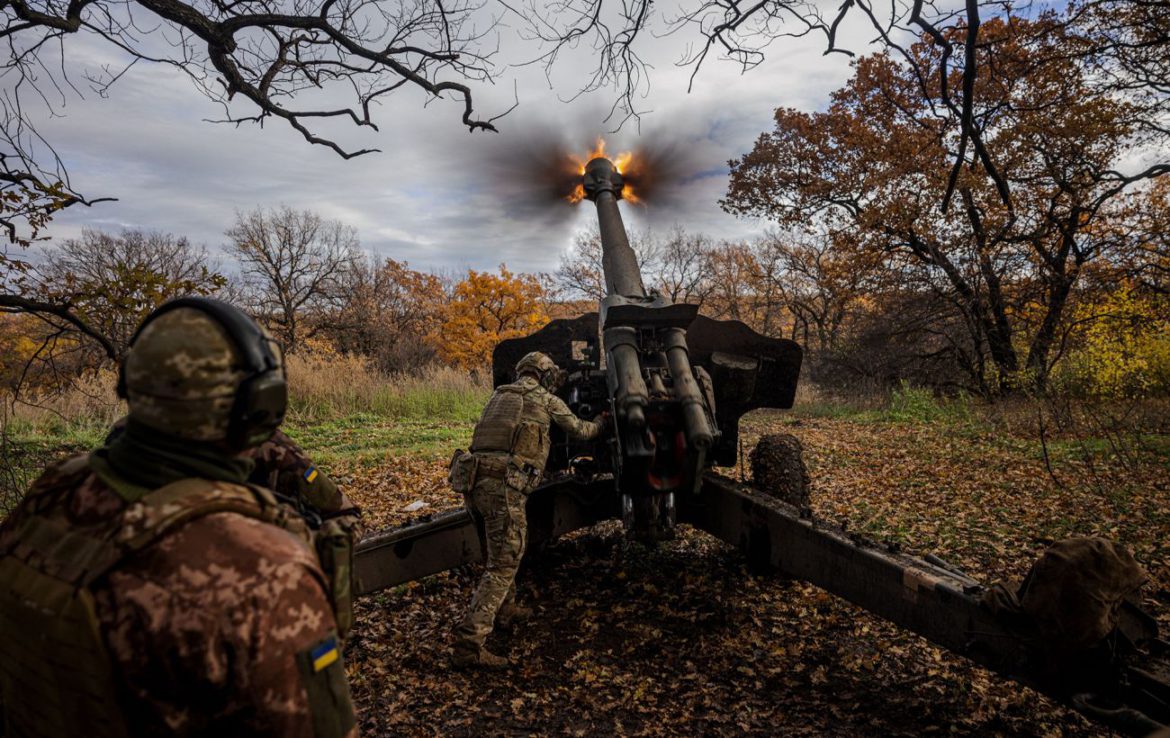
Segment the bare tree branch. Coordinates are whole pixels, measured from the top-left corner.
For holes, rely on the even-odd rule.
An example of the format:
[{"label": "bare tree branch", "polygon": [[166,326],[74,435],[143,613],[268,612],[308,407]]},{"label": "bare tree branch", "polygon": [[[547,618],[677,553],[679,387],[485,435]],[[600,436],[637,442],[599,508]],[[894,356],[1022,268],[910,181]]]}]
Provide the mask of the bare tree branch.
[{"label": "bare tree branch", "polygon": [[80,332],[96,341],[109,359],[116,359],[118,355],[113,343],[104,335],[92,327],[74,312],[71,305],[67,303],[49,303],[30,299],[14,295],[0,293],[0,311],[29,313],[44,318],[54,317],[64,321]]}]

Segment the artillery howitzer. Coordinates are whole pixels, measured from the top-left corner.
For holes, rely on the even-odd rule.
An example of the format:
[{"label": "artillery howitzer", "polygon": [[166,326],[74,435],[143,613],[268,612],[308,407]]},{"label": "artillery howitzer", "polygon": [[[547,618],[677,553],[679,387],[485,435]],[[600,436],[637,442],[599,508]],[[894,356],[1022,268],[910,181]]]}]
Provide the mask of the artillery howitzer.
[{"label": "artillery howitzer", "polygon": [[[698,314],[696,305],[676,304],[646,291],[618,209],[623,179],[609,159],[597,158],[585,165],[582,186],[598,210],[606,292],[597,313],[553,321],[532,336],[501,342],[493,354],[493,384],[510,383],[517,359],[531,351],[545,352],[570,373],[560,395],[578,415],[587,417],[606,408],[613,414],[613,434],[594,442],[572,442],[556,428],[545,480],[528,499],[529,541],[536,545],[606,520],[621,519],[629,536],[651,544],[668,537],[677,523],[689,524],[741,549],[754,569],[809,582],[1006,677],[1028,685],[1124,733],[1142,736],[1170,722],[1170,644],[1158,638],[1156,621],[1129,601],[1122,603],[1114,629],[1099,642],[1072,650],[1058,646],[1023,612],[994,606],[993,590],[936,557],[914,558],[816,519],[798,501],[777,499],[765,478],[749,487],[713,471],[714,466],[733,466],[739,458],[739,419],[755,408],[791,408],[803,353],[795,342],[761,336],[739,321],[714,321]],[[355,564],[357,594],[367,593],[481,560],[481,549],[471,516],[459,509],[397,529],[373,533],[358,545]],[[763,440],[798,479],[804,464],[783,439]]]}]

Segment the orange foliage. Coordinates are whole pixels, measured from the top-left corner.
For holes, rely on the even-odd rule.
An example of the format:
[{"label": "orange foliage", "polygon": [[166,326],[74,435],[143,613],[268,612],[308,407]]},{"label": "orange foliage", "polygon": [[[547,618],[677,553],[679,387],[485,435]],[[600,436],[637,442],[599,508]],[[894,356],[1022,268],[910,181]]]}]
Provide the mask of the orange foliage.
[{"label": "orange foliage", "polygon": [[501,264],[498,274],[469,270],[467,277],[455,286],[452,298],[441,310],[441,324],[438,332],[432,339],[442,358],[449,363],[470,369],[489,366],[494,345],[503,340],[528,335],[546,324],[550,319],[544,304],[544,291],[535,274],[514,274]]},{"label": "orange foliage", "polygon": [[[828,110],[812,113],[784,107],[775,112],[775,128],[758,139],[752,152],[732,163],[730,187],[722,206],[731,213],[770,218],[785,227],[804,227],[814,215],[843,239],[833,249],[847,259],[880,264],[899,286],[924,285],[943,290],[973,337],[957,339],[974,362],[965,359],[982,391],[998,391],[1028,380],[1041,384],[1059,351],[1066,310],[1087,262],[1118,257],[1119,233],[1133,230],[1130,192],[1159,170],[1154,166],[1121,185],[1113,167],[1141,144],[1142,109],[1129,100],[1105,95],[1093,87],[1094,72],[1071,53],[1084,43],[1048,13],[1035,20],[992,18],[980,26],[973,116],[1005,186],[1001,191],[978,156],[970,151],[950,190],[958,111],[923,93],[919,71],[940,69],[939,47],[923,41],[907,50],[913,67],[891,52],[859,58],[847,85],[833,93]],[[960,89],[960,71],[953,71],[952,86]],[[951,208],[940,209],[951,194]]]}]

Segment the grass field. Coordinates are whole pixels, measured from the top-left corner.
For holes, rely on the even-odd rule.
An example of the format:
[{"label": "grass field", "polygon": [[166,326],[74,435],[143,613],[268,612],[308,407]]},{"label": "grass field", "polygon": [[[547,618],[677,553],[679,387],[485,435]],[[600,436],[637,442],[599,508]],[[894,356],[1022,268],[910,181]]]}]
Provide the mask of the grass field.
[{"label": "grass field", "polygon": [[[519,591],[537,609],[537,620],[519,632],[493,635],[492,647],[511,653],[519,665],[506,675],[468,675],[446,667],[449,632],[470,597],[479,570],[471,566],[361,599],[347,663],[366,735],[926,735],[1091,736],[1102,730],[1027,690],[993,676],[812,587],[750,576],[735,551],[695,531],[682,530],[678,540],[652,551],[626,545],[612,523],[558,542],[527,563]],[[1046,544],[1069,535],[1103,535],[1128,544],[1152,576],[1145,603],[1170,630],[1170,440],[1164,405],[1068,410],[1024,402],[987,407],[969,400],[939,401],[922,392],[906,391],[868,402],[828,401],[805,391],[793,412],[758,411],[744,421],[745,450],[764,432],[794,432],[805,445],[815,513],[879,540],[895,541],[911,553],[940,555],[985,582],[1019,579]],[[297,398],[287,429],[362,507],[372,529],[459,505],[443,481],[450,449],[466,444],[487,388],[451,377],[442,381],[384,390],[381,402],[368,402],[370,386],[324,382],[313,396]],[[9,423],[9,465],[26,477],[52,457],[96,444],[114,412],[89,419],[42,416]],[[402,510],[420,499],[426,506],[420,514]]]}]

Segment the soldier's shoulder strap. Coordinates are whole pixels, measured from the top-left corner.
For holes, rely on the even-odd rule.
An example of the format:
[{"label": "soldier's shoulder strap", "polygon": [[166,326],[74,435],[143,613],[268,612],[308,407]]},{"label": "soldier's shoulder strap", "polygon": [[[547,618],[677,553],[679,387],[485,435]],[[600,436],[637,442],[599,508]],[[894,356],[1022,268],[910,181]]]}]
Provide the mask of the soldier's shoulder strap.
[{"label": "soldier's shoulder strap", "polygon": [[105,526],[76,529],[57,516],[32,516],[23,524],[20,537],[25,546],[55,563],[58,578],[85,588],[119,564],[124,558],[148,547],[179,528],[197,519],[216,513],[231,512],[281,527],[308,545],[311,538],[306,524],[291,508],[280,504],[270,492],[263,488],[199,479],[185,479],[167,485],[128,505],[121,515],[111,518]]},{"label": "soldier's shoulder strap", "polygon": [[270,491],[260,486],[239,484],[195,478],[190,478],[177,481],[155,490],[125,509],[115,540],[126,554],[144,549],[179,528],[197,519],[219,513],[230,512],[271,524],[289,531],[308,545],[310,539],[307,526],[302,518],[290,507],[280,503]]},{"label": "soldier's shoulder strap", "polygon": [[543,386],[538,383],[531,386],[518,381],[511,384],[503,385],[496,388],[497,391],[503,391],[509,394],[518,395],[525,402],[531,402],[533,397],[542,399],[547,392]]}]

